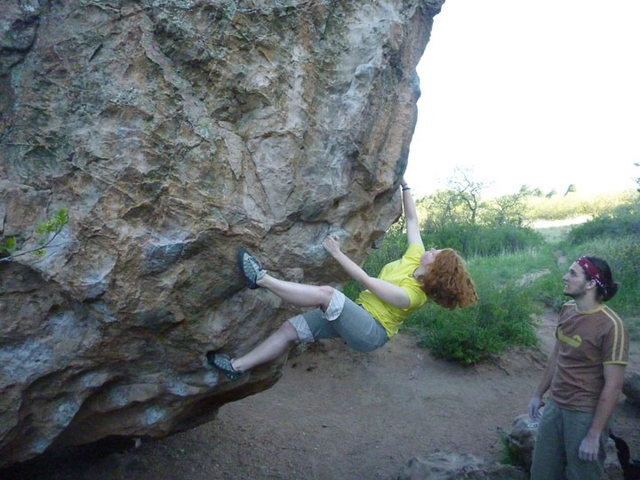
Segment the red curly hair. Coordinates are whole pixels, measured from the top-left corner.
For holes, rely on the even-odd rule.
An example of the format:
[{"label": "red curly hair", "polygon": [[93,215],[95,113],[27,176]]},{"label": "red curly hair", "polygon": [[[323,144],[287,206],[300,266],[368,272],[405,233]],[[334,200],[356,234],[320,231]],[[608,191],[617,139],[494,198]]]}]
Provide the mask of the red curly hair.
[{"label": "red curly hair", "polygon": [[430,267],[428,273],[418,278],[422,285],[422,290],[437,304],[448,309],[463,308],[475,304],[478,299],[475,286],[463,260],[456,251],[450,248],[445,248],[438,253]]}]

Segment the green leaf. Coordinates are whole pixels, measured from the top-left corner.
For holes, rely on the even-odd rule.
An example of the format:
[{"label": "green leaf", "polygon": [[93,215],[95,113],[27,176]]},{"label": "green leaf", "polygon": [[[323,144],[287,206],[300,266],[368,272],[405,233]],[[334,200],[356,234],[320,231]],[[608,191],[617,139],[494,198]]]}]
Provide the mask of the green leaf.
[{"label": "green leaf", "polygon": [[66,208],[62,208],[54,212],[53,218],[49,219],[48,221],[39,223],[36,229],[36,233],[41,235],[45,234],[54,233],[59,233],[68,222],[68,214]]},{"label": "green leaf", "polygon": [[17,251],[17,243],[15,237],[12,236],[5,239],[4,242],[0,243],[0,251],[5,251],[10,255],[11,255]]}]

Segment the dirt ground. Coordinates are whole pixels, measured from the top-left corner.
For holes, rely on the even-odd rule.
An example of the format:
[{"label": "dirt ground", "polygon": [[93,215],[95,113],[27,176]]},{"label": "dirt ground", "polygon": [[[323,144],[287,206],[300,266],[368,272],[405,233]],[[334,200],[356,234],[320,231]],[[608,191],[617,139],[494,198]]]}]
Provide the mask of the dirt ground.
[{"label": "dirt ground", "polygon": [[[406,462],[414,456],[424,457],[436,451],[467,453],[492,461],[502,456],[501,432],[508,432],[515,417],[525,412],[530,395],[542,372],[547,353],[551,347],[554,316],[549,315],[540,329],[541,349],[512,350],[499,361],[466,368],[434,358],[426,351],[416,346],[414,337],[401,333],[379,351],[368,354],[356,353],[337,341],[326,341],[289,360],[281,380],[270,390],[222,407],[216,421],[159,441],[143,442],[139,447],[99,457],[87,457],[45,462],[12,474],[7,478],[38,480],[108,480],[315,479],[391,479],[396,477]],[[621,400],[617,410],[616,432],[630,443],[633,458],[640,457],[640,410]],[[636,369],[640,362],[639,346],[634,342],[632,359]]]}]

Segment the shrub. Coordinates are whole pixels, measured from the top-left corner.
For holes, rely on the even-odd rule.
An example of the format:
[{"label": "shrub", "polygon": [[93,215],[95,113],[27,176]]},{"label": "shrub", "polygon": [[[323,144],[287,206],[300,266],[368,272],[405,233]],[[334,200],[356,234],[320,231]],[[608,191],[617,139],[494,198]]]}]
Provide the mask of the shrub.
[{"label": "shrub", "polygon": [[435,356],[465,364],[474,364],[490,356],[499,354],[507,348],[514,345],[534,345],[537,341],[533,315],[541,311],[540,307],[535,301],[534,293],[527,284],[521,285],[511,279],[502,278],[484,266],[486,273],[470,267],[479,295],[479,300],[477,304],[466,309],[446,310],[430,303],[410,317],[406,323],[407,327],[418,336],[420,345],[428,348]]},{"label": "shrub", "polygon": [[452,224],[432,232],[423,232],[422,236],[426,245],[433,245],[439,248],[450,247],[460,252],[463,257],[469,258],[473,256],[494,256],[509,252],[515,252],[520,251],[541,245],[544,241],[542,235],[530,228],[511,225],[505,225],[494,227],[481,225],[461,224]]},{"label": "shrub", "polygon": [[637,235],[640,235],[640,203],[636,202],[633,203],[620,205],[609,211],[600,215],[589,221],[573,228],[569,234],[569,241],[573,244],[578,244],[597,237]]}]

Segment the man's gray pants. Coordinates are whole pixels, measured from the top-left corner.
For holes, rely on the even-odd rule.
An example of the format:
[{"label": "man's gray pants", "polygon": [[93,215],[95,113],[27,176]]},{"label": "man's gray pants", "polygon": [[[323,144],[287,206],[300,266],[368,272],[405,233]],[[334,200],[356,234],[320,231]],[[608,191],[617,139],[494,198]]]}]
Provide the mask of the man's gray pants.
[{"label": "man's gray pants", "polygon": [[593,413],[567,410],[560,408],[548,399],[538,428],[531,469],[531,480],[601,480],[604,476],[605,447],[608,439],[608,427],[603,431],[600,437],[600,446],[597,460],[591,461],[583,461],[578,458],[579,448],[589,429],[593,419]]}]

